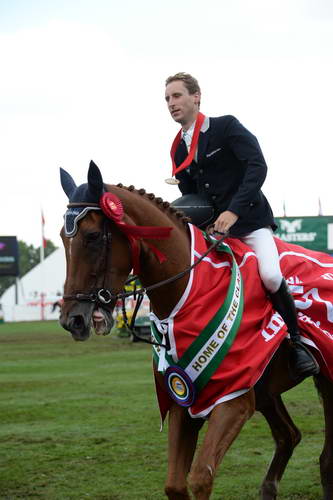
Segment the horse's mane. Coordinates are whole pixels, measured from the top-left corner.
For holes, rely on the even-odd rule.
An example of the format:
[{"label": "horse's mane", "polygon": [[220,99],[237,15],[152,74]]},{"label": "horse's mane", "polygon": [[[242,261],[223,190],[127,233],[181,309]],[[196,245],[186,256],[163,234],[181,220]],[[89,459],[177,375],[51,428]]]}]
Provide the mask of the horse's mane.
[{"label": "horse's mane", "polygon": [[116,185],[119,188],[128,190],[128,191],[137,193],[138,194],[155,203],[162,212],[167,213],[171,216],[175,217],[185,225],[192,220],[182,211],[177,208],[173,207],[169,202],[165,201],[160,197],[156,197],[154,193],[147,193],[145,189],[141,188],[142,189],[137,189],[132,185],[128,186],[124,186],[121,182]]}]

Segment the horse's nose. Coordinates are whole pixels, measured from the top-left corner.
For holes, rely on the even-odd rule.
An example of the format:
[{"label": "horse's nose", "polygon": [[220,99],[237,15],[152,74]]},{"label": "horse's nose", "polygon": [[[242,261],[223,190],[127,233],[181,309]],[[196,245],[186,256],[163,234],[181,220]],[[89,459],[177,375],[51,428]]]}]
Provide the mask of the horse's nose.
[{"label": "horse's nose", "polygon": [[69,321],[69,325],[73,331],[81,332],[85,326],[84,319],[82,315],[76,315],[72,317],[71,317]]},{"label": "horse's nose", "polygon": [[94,307],[94,303],[73,303],[75,304],[70,304],[66,307],[62,308],[60,319],[60,323],[65,329],[71,333],[74,340],[83,341],[87,339],[90,335],[91,321],[91,317]]},{"label": "horse's nose", "polygon": [[69,317],[67,328],[71,333],[74,339],[80,341],[86,340],[89,337],[90,333],[90,324],[87,324],[85,320],[85,316],[77,314]]}]

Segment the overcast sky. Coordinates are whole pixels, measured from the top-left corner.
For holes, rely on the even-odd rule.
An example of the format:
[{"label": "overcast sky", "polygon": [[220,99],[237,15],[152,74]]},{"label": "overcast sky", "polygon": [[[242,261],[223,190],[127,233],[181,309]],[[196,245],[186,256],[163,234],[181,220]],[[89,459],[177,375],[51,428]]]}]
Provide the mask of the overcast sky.
[{"label": "overcast sky", "polygon": [[39,247],[41,230],[40,212],[43,208],[45,220],[45,236],[60,246],[59,233],[67,201],[59,182],[59,166],[70,172],[78,184],[85,182],[89,162],[92,158],[101,169],[105,182],[143,187],[170,201],[179,196],[178,187],[166,185],[164,179],[170,175],[169,148],[179,126],[170,119],[164,100],[164,82],[166,77],[179,71],[189,72],[198,78],[202,91],[201,111],[210,116],[233,114],[258,138],[270,170],[263,189],[277,216],[282,215],[284,200],[288,215],[318,215],[318,197],[325,215],[333,215],[332,134],[333,52],[333,2],[329,0],[190,0],[186,2],[154,0],[0,0],[0,122],[1,160],[0,235],[16,235],[20,239]]}]

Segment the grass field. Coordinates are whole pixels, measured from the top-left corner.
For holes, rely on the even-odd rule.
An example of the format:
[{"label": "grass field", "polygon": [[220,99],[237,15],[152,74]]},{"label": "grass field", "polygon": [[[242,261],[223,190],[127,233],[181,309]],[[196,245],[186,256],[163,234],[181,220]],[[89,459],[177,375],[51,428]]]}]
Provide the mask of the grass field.
[{"label": "grass field", "polygon": [[[0,391],[0,499],[34,499],[61,500],[65,499],[136,500],[145,499],[162,500],[166,467],[167,429],[159,433],[160,423],[151,370],[151,347],[115,337],[94,337],[84,343],[77,343],[54,322],[0,324]],[[317,500],[321,498],[318,458],[321,450],[323,437],[323,421],[320,403],[310,379],[284,396],[290,412],[303,434],[303,440],[294,453],[280,487],[280,499]],[[257,500],[257,493],[261,480],[272,455],[273,444],[268,427],[260,414],[256,414],[245,427],[226,457],[219,471],[212,500]]]}]

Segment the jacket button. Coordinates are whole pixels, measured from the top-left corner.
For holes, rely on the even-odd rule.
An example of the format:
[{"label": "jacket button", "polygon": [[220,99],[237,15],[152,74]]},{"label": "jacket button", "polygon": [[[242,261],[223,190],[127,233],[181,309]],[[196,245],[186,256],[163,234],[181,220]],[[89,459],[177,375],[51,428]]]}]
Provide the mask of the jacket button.
[{"label": "jacket button", "polygon": [[199,174],[203,174],[203,169],[199,169]]},{"label": "jacket button", "polygon": [[252,201],[250,204],[250,207],[253,207],[254,205],[254,203]]},{"label": "jacket button", "polygon": [[204,187],[207,189],[211,186],[210,185],[209,183],[205,183]]}]

